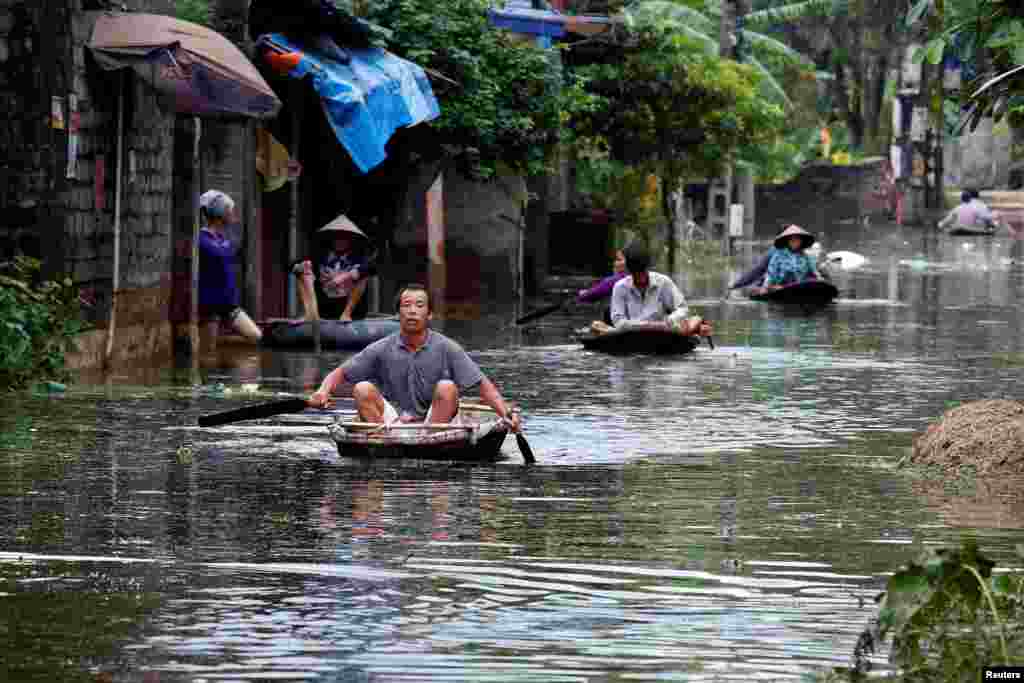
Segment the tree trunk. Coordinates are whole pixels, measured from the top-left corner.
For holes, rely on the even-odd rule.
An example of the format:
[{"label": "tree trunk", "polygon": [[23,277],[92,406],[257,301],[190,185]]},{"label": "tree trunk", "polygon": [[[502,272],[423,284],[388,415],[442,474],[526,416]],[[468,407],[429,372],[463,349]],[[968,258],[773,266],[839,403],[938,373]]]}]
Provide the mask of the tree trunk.
[{"label": "tree trunk", "polygon": [[676,262],[676,253],[678,249],[678,242],[677,237],[678,233],[677,224],[678,218],[672,191],[672,187],[678,187],[679,183],[666,175],[662,175],[659,179],[661,186],[661,195],[663,212],[666,220],[667,232],[667,270],[670,277],[674,277]]}]

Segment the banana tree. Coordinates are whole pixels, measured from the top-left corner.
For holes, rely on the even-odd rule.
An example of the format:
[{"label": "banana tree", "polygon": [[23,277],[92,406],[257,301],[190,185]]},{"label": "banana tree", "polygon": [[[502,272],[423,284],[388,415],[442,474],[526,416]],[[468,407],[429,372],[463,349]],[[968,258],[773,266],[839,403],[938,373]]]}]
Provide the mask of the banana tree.
[{"label": "banana tree", "polygon": [[[883,104],[888,73],[898,62],[907,34],[902,20],[911,4],[909,0],[805,0],[801,2],[786,2],[778,0],[754,0],[752,11],[745,16],[741,41],[750,48],[742,59],[767,74],[761,81],[771,95],[786,103],[788,95],[781,83],[788,83],[779,65],[814,62],[823,67],[833,104],[849,129],[853,147],[878,153],[887,145]],[[704,41],[710,50],[716,43],[717,28],[722,12],[722,0],[638,0],[627,6],[626,12],[638,17],[652,16],[674,23],[681,32]]]},{"label": "banana tree", "polygon": [[923,28],[928,38],[920,57],[936,65],[952,50],[963,61],[975,67],[976,75],[966,85],[961,104],[970,107],[960,121],[960,130],[969,125],[973,130],[983,118],[990,116],[997,120],[1008,114],[1017,122],[1024,119],[1024,8],[1021,4],[996,0],[917,0],[906,14],[906,22],[909,27]]}]

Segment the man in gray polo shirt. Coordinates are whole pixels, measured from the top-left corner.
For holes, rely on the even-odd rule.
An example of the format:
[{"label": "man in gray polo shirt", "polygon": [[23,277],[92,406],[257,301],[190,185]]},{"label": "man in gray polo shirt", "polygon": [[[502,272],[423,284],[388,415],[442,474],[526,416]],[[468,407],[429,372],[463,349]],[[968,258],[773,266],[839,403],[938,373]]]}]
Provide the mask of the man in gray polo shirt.
[{"label": "man in gray polo shirt", "polygon": [[460,395],[478,386],[480,401],[489,406],[517,432],[520,424],[518,415],[510,410],[497,389],[458,343],[428,328],[432,315],[429,293],[421,284],[410,284],[399,293],[399,313],[400,331],[374,343],[328,374],[308,402],[313,407],[324,407],[334,389],[340,384],[354,384],[353,394],[361,421],[374,423],[411,422],[425,421],[436,424],[446,424],[457,418]]},{"label": "man in gray polo shirt", "polygon": [[699,317],[688,317],[689,310],[682,293],[670,278],[662,274],[649,270],[650,258],[646,249],[640,243],[632,243],[624,252],[627,271],[632,275],[617,282],[613,288],[611,308],[611,317],[614,328],[628,326],[678,330],[681,334],[707,336],[712,334],[711,325]]}]

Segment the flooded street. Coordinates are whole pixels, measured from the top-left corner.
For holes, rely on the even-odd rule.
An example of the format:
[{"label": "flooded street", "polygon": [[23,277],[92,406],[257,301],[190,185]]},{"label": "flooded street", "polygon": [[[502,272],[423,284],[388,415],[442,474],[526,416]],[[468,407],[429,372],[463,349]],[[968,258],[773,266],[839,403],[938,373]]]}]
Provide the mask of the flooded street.
[{"label": "flooded street", "polygon": [[[325,434],[328,416],[314,412],[199,430],[196,417],[289,394],[305,394],[349,354],[223,348],[192,368],[125,369],[103,383],[85,378],[62,394],[6,397],[0,420],[0,631],[6,637],[4,681],[533,681],[538,682],[800,680],[807,674],[846,665],[888,574],[927,545],[956,544],[970,534],[1000,566],[1010,566],[1024,527],[1024,482],[1004,481],[956,491],[952,482],[914,480],[895,468],[916,434],[952,404],[982,398],[1020,398],[1024,387],[1024,242],[1000,238],[952,238],[914,227],[848,224],[819,230],[825,251],[851,250],[869,258],[864,268],[833,274],[841,297],[825,310],[804,315],[726,295],[730,272],[677,277],[692,306],[715,323],[714,345],[684,357],[609,356],[584,351],[568,334],[601,314],[596,305],[555,313],[522,330],[510,325],[517,312],[435,326],[463,344],[505,395],[523,405],[526,435],[539,462],[524,468],[514,438],[505,440],[503,461],[488,465],[343,460]],[[762,242],[740,246],[737,273],[769,247]]]}]

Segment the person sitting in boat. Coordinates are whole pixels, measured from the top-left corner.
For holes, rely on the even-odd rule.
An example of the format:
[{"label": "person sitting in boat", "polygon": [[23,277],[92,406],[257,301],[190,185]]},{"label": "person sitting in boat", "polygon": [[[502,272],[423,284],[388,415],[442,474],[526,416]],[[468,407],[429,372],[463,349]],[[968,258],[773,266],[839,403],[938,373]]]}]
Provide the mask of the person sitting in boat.
[{"label": "person sitting in boat", "polygon": [[493,409],[498,416],[506,421],[513,432],[519,432],[520,422],[518,415],[509,408],[499,391],[458,343],[428,327],[432,316],[430,294],[422,284],[414,283],[401,288],[398,298],[399,331],[372,344],[329,373],[308,400],[310,406],[324,408],[333,392],[340,384],[354,384],[353,394],[361,421],[370,423],[421,422],[433,424],[459,423],[459,395],[477,387],[481,402]]},{"label": "person sitting in boat", "polygon": [[[317,266],[315,293],[319,318],[335,319],[345,322],[365,318],[367,313],[367,303],[364,297],[369,278],[377,273],[375,260],[368,255],[369,237],[345,216],[341,215],[318,231],[318,235],[330,238],[324,256]],[[305,271],[312,267],[309,262],[300,262],[293,267],[293,272],[299,277],[303,287],[309,289],[303,277]],[[304,292],[304,301],[310,297],[309,292]],[[305,315],[310,318],[309,304]]]},{"label": "person sitting in boat", "polygon": [[995,230],[997,223],[996,216],[980,198],[980,194],[976,189],[968,188],[961,193],[961,204],[950,211],[938,224],[938,229],[944,229],[949,226],[973,229]]},{"label": "person sitting in boat", "polygon": [[805,251],[815,242],[815,236],[796,225],[790,225],[775,238],[774,243],[775,249],[772,251],[765,276],[764,285],[765,290],[778,289],[787,285],[814,279],[821,279],[815,259]]},{"label": "person sitting in boat", "polygon": [[613,289],[611,308],[611,319],[613,328],[631,327],[671,330],[687,335],[711,336],[712,330],[711,325],[699,317],[691,317],[683,294],[669,277],[649,269],[650,257],[646,248],[641,243],[633,243],[626,248],[624,255],[629,276],[616,283]]},{"label": "person sitting in boat", "polygon": [[[596,303],[610,298],[615,284],[627,276],[625,261],[625,256],[622,250],[616,250],[613,265],[613,274],[603,278],[588,289],[581,289],[577,292],[576,303]],[[610,308],[606,308],[604,314],[605,323],[609,325],[611,321]]]}]

